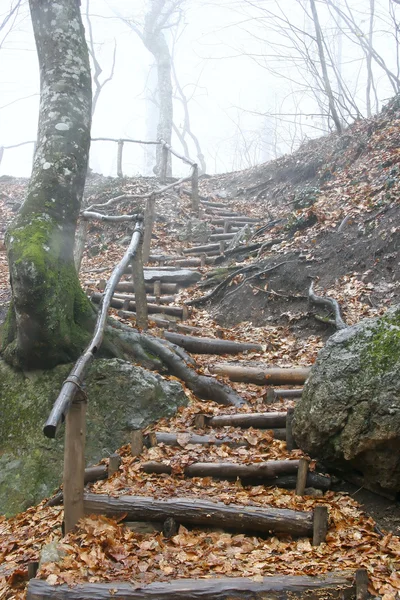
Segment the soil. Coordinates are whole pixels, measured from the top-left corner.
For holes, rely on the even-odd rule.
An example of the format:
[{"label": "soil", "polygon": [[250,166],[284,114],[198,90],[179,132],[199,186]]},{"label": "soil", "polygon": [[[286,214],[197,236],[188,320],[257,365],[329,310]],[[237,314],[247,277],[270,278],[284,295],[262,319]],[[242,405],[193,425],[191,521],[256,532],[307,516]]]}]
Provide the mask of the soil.
[{"label": "soil", "polygon": [[[382,114],[369,121],[357,122],[341,138],[335,135],[308,142],[294,154],[246,171],[201,178],[201,194],[212,200],[225,200],[233,209],[269,220],[278,222],[263,235],[254,237],[253,241],[284,240],[257,259],[267,275],[246,281],[239,280],[206,306],[217,324],[229,328],[243,322],[259,327],[280,326],[295,336],[303,346],[318,337],[324,341],[335,331],[334,325],[317,320],[315,316],[329,317],[328,312],[310,305],[307,295],[311,280],[315,279],[319,294],[327,294],[339,300],[345,321],[350,325],[362,318],[382,313],[389,306],[400,301],[400,267],[399,254],[400,232],[400,106],[396,98]],[[189,215],[186,197],[171,193],[163,201],[154,238],[155,252],[163,252],[175,245],[177,232]],[[340,483],[340,489],[353,495],[376,520],[380,528],[400,534],[400,506],[396,500],[390,500],[351,485]],[[143,193],[156,186],[155,180],[146,178],[116,180],[93,174],[88,178],[85,204],[105,201],[112,196],[131,192]],[[86,271],[98,280],[90,258],[95,258],[99,267],[129,231],[127,226],[121,225],[111,230],[94,224],[89,231]],[[0,231],[4,233],[6,225],[21,203],[27,184],[26,180],[2,177],[0,181]],[[4,252],[0,270],[0,321],[4,318],[10,295]],[[250,259],[245,253],[226,260],[222,265],[248,263]],[[130,213],[141,206],[132,202],[126,209]],[[205,293],[203,288],[196,295]]]}]

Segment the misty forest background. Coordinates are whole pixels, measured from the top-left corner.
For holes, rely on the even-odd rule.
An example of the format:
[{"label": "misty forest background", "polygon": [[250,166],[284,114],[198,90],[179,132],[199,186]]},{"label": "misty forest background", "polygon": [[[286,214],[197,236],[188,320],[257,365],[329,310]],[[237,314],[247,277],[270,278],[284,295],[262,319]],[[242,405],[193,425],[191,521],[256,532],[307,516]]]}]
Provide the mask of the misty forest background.
[{"label": "misty forest background", "polygon": [[[245,169],[293,151],[308,139],[341,130],[355,120],[375,114],[400,89],[399,56],[399,32],[400,4],[395,0],[269,0],[222,0],[217,3],[198,0],[141,0],[133,3],[128,0],[82,0],[82,12],[91,58],[94,89],[92,139],[98,138],[155,140],[161,134],[179,150],[198,161],[203,171],[214,173]],[[39,102],[39,72],[27,0],[3,1],[0,16],[0,147],[4,148],[0,168],[0,175],[29,176],[36,133]],[[153,147],[124,144],[123,175],[153,175],[155,160]],[[90,167],[95,171],[107,175],[117,175],[117,154],[115,142],[92,142]],[[179,175],[184,167],[176,160],[173,165],[174,174]]]}]

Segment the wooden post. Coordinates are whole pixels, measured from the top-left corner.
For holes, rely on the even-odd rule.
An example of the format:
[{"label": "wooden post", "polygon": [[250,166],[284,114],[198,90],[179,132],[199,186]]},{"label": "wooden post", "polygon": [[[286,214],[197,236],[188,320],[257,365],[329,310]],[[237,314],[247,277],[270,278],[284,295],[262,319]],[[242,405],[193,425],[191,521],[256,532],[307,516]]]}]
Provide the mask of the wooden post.
[{"label": "wooden post", "polygon": [[356,592],[356,600],[366,600],[369,596],[368,592],[368,588],[369,582],[368,573],[366,569],[357,569],[355,576]]},{"label": "wooden post", "polygon": [[151,195],[147,200],[145,209],[144,218],[144,227],[143,248],[142,250],[143,264],[147,263],[149,259],[152,233],[153,226],[155,218],[155,196]]},{"label": "wooden post", "polygon": [[185,305],[183,305],[182,310],[182,321],[184,321],[188,319],[189,314],[189,310],[187,306]]},{"label": "wooden post", "polygon": [[313,536],[312,545],[315,546],[319,545],[325,541],[328,528],[328,510],[327,506],[317,506],[314,508],[313,525]]},{"label": "wooden post", "polygon": [[200,260],[200,265],[202,268],[206,266],[206,255],[205,253],[201,255]]},{"label": "wooden post", "polygon": [[143,238],[141,237],[135,254],[132,260],[132,270],[136,310],[136,323],[138,327],[144,330],[148,329],[148,311],[144,277],[143,270],[142,250]]},{"label": "wooden post", "polygon": [[224,221],[223,233],[229,233],[229,231],[231,224],[229,221]]},{"label": "wooden post", "polygon": [[294,415],[294,409],[295,408],[291,407],[287,409],[286,430],[286,441],[287,451],[291,451],[296,447],[292,432],[292,423]]},{"label": "wooden post", "polygon": [[194,418],[194,424],[196,428],[198,428],[203,429],[206,425],[206,418],[204,414],[196,414]]},{"label": "wooden post", "polygon": [[35,578],[38,570],[39,564],[38,562],[29,562],[28,565],[28,580]]},{"label": "wooden post", "polygon": [[116,453],[113,453],[109,458],[109,462],[107,474],[109,479],[114,473],[118,471],[122,461],[120,455]]},{"label": "wooden post", "polygon": [[173,517],[169,517],[164,521],[163,528],[163,534],[165,538],[169,539],[176,535],[177,534],[179,529],[179,525],[175,520]]},{"label": "wooden post", "polygon": [[117,176],[123,178],[122,163],[123,147],[124,143],[122,139],[118,140],[117,160]]},{"label": "wooden post", "polygon": [[224,254],[225,248],[225,241],[221,240],[219,244],[219,248],[220,254]]},{"label": "wooden post", "polygon": [[64,500],[64,530],[66,534],[73,529],[77,523],[84,515],[84,505],[83,501],[84,487],[85,460],[84,456],[85,452],[86,420],[86,401],[82,393],[77,393],[75,399],[66,415],[66,423],[64,457],[63,492]]},{"label": "wooden post", "polygon": [[167,175],[167,169],[168,163],[169,153],[168,149],[164,143],[162,146],[162,157],[161,162],[160,177],[160,181],[163,185],[164,184],[166,183]]},{"label": "wooden post", "polygon": [[306,487],[308,471],[309,464],[307,459],[301,458],[299,461],[298,473],[297,474],[296,489],[295,493],[298,495],[303,496]]},{"label": "wooden post", "polygon": [[160,304],[161,288],[161,282],[162,281],[158,280],[154,282],[154,295],[156,299],[156,304]]},{"label": "wooden post", "polygon": [[142,430],[133,430],[131,433],[131,455],[135,457],[140,455],[142,452],[144,443]]},{"label": "wooden post", "polygon": [[154,447],[158,445],[156,433],[154,432],[150,432],[148,435],[149,443],[151,447]]},{"label": "wooden post", "polygon": [[200,205],[199,200],[198,177],[198,164],[193,165],[192,182],[192,186],[191,207],[192,213],[199,217],[199,207]]}]

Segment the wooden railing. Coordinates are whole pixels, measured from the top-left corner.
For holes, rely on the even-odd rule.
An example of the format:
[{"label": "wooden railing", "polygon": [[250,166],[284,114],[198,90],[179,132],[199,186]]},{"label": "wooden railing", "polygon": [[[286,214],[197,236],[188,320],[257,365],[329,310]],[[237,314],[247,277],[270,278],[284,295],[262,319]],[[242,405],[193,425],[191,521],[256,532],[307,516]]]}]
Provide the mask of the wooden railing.
[{"label": "wooden railing", "polygon": [[137,306],[145,307],[147,322],[147,307],[141,253],[143,233],[143,224],[141,215],[136,215],[136,223],[130,244],[120,262],[114,269],[105,289],[92,340],[79,359],[64,382],[43,429],[44,435],[49,438],[54,438],[61,423],[65,420],[66,425],[65,436],[63,485],[64,511],[64,524],[65,532],[70,531],[84,514],[83,499],[85,471],[86,402],[86,395],[83,387],[85,374],[102,343],[110,304],[115,288],[130,262],[135,277],[135,297]]},{"label": "wooden railing", "polygon": [[[162,158],[159,177],[161,183],[165,185],[167,178],[167,170],[169,154],[170,153],[191,166],[191,171],[190,175],[179,180],[175,185],[187,181],[191,181],[192,193],[192,212],[198,214],[199,205],[198,184],[198,166],[196,162],[191,159],[184,156],[175,151],[168,143],[161,139],[157,141],[153,141],[139,140],[127,138],[119,138],[119,139],[104,137],[91,138],[91,142],[111,142],[117,144],[117,177],[123,177],[123,154],[124,144],[131,143],[145,145],[162,145]],[[36,144],[35,139],[30,141],[22,142],[17,144],[5,146],[0,146],[0,166],[6,150],[14,149],[29,144],[34,144],[33,155],[35,154]]]}]

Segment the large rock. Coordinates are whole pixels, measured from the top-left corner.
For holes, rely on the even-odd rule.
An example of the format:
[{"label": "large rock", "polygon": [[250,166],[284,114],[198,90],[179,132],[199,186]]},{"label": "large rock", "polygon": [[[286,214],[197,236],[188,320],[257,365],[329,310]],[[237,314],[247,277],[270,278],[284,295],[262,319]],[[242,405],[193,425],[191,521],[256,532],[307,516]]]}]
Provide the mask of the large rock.
[{"label": "large rock", "polygon": [[365,320],[332,336],[321,351],[305,385],[301,401],[296,405],[293,427],[294,436],[299,446],[311,455],[319,458],[328,465],[353,468],[363,473],[366,481],[379,484],[384,488],[400,492],[400,306],[391,309],[381,318]]},{"label": "large rock", "polygon": [[[15,371],[0,360],[0,514],[13,514],[48,496],[61,483],[64,429],[58,434],[56,441],[44,437],[42,429],[63,382],[71,369],[72,365],[63,365],[47,372],[31,372],[26,375]],[[160,375],[150,372],[119,359],[97,359],[92,365],[85,381],[88,400],[86,454],[87,465],[94,464],[129,441],[129,432],[133,429],[140,428],[164,416],[172,416],[179,407],[188,402],[180,382],[164,380]]]}]

